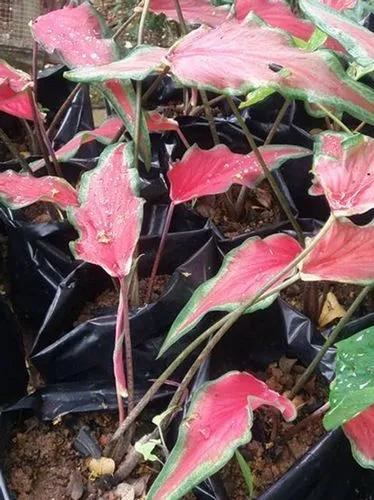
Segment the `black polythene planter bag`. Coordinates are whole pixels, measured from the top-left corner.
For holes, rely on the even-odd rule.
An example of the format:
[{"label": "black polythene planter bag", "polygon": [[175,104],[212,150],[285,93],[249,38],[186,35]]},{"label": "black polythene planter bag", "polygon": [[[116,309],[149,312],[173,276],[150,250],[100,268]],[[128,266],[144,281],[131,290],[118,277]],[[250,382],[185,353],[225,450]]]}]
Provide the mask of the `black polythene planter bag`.
[{"label": "black polythene planter bag", "polygon": [[[325,339],[308,318],[288,305],[283,299],[279,299],[265,310],[242,316],[215,348],[208,362],[201,369],[191,392],[198,389],[202,383],[214,379],[231,370],[250,370],[254,372],[265,369],[271,362],[277,361],[283,356],[299,359],[305,365],[311,362]],[[349,443],[339,428],[327,434],[291,467],[292,468],[258,498],[262,500],[324,500],[328,499],[347,500],[368,500],[373,498],[374,488],[374,472],[359,467],[352,456]],[[218,473],[201,485],[202,489],[194,491],[199,500],[230,500],[220,477]],[[352,320],[343,331],[342,336],[351,335],[374,324],[374,313]],[[333,379],[334,369],[335,349],[330,348],[319,366],[319,373],[329,381]],[[177,435],[174,427],[171,438]]]}]

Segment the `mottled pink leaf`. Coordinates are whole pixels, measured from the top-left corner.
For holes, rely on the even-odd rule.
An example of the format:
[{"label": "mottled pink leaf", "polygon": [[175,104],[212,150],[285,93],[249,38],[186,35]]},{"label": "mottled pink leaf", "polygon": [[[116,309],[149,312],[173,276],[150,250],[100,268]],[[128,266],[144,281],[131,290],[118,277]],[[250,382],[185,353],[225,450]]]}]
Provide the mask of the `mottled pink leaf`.
[{"label": "mottled pink leaf", "polygon": [[[226,7],[216,7],[208,0],[179,0],[184,19],[187,23],[196,24],[207,24],[213,26],[215,26],[223,22],[227,17],[229,13]],[[178,15],[175,6],[175,0],[151,0],[149,9],[156,14],[164,14],[167,18],[175,21],[179,21]]]},{"label": "mottled pink leaf", "polygon": [[32,105],[28,94],[27,89],[31,84],[30,76],[25,73],[12,67],[4,61],[0,59],[0,111],[10,114],[17,117],[29,120],[33,120]]},{"label": "mottled pink leaf", "polygon": [[52,53],[56,52],[61,59],[70,67],[97,65],[110,63],[118,57],[116,45],[107,29],[103,20],[98,12],[87,1],[78,6],[69,5],[60,9],[49,12],[39,17],[30,25],[34,38],[47,52]]},{"label": "mottled pink leaf", "polygon": [[362,467],[374,469],[374,404],[343,425],[343,429],[351,444],[353,456]]},{"label": "mottled pink leaf", "polygon": [[[292,35],[305,41],[309,40],[315,30],[315,26],[310,22],[295,15],[292,11],[286,0],[236,0],[235,7],[236,18],[241,21],[251,12],[253,12],[271,26],[276,28],[280,28],[288,32]],[[326,40],[325,46],[334,50],[341,50],[341,46],[333,39]]]},{"label": "mottled pink leaf", "polygon": [[355,60],[360,65],[364,67],[368,66],[374,70],[374,34],[369,30],[349,18],[343,14],[323,4],[316,0],[300,0],[300,7],[316,26],[340,42],[340,43]]},{"label": "mottled pink leaf", "polygon": [[180,427],[176,444],[163,468],[153,484],[147,496],[147,500],[176,500],[181,498],[193,488],[206,478],[221,469],[231,458],[237,448],[251,440],[251,429],[253,422],[253,411],[263,405],[273,406],[280,411],[286,421],[291,421],[296,418],[296,409],[291,401],[272,390],[263,382],[248,373],[242,372],[230,372],[213,381],[204,384],[194,396],[187,414]]},{"label": "mottled pink leaf", "polygon": [[[303,99],[312,103],[320,103],[351,114],[363,120],[374,123],[374,91],[367,86],[355,81],[348,76],[336,57],[330,51],[322,50],[307,52],[296,47],[286,33],[260,24],[258,19],[250,15],[243,23],[226,22],[214,29],[204,26],[190,33],[174,46],[166,57],[171,67],[171,71],[177,79],[186,85],[215,90],[220,93],[236,94],[241,95],[261,87],[271,88],[291,98]],[[284,68],[286,72],[274,72],[272,68],[274,64]]]},{"label": "mottled pink leaf", "polygon": [[[250,238],[237,248],[228,253],[225,257],[221,267],[216,276],[199,286],[189,301],[176,318],[169,332],[161,349],[160,354],[164,352],[173,344],[192,329],[209,311],[231,311],[250,299],[277,273],[286,267],[301,251],[301,247],[297,241],[289,235],[281,234],[276,234],[263,239],[256,237]],[[275,300],[276,295],[274,294],[266,299],[255,304],[247,310],[248,313],[267,307]],[[281,282],[293,274],[292,270],[279,281]]]},{"label": "mottled pink leaf", "polygon": [[148,129],[151,132],[176,131],[180,130],[179,129],[179,125],[177,121],[166,117],[157,112],[154,111],[149,113],[146,117]]},{"label": "mottled pink leaf", "polygon": [[374,224],[370,224],[365,226],[357,226],[348,219],[342,218],[334,221],[331,227],[328,231],[321,239],[300,266],[301,274],[302,279],[306,281],[317,281],[324,280],[348,283],[361,284],[369,284],[374,282],[374,260],[373,256],[374,240]]},{"label": "mottled pink leaf", "polygon": [[0,198],[2,202],[14,209],[25,207],[39,201],[44,201],[53,203],[64,209],[70,206],[77,206],[78,203],[76,190],[66,181],[60,177],[48,176],[37,178],[30,175],[17,173],[12,170],[8,170],[0,174]]},{"label": "mottled pink leaf", "polygon": [[[312,171],[315,177],[312,195],[316,193],[316,184],[322,189],[322,193],[318,192],[320,194],[325,194],[331,209],[337,216],[348,216],[363,213],[374,207],[374,139],[358,134],[354,136],[330,132],[327,132],[318,136],[315,145],[314,162]],[[331,147],[331,139],[338,142],[334,151]]]},{"label": "mottled pink leaf", "polygon": [[[253,152],[247,155],[233,153],[226,145],[219,145],[210,150],[203,150],[195,145],[189,148],[180,161],[176,162],[168,173],[171,188],[170,197],[176,205],[198,197],[225,192],[233,184],[238,184],[253,187],[261,181],[264,177],[263,171]],[[311,154],[310,150],[297,146],[276,145],[258,148],[269,168],[273,170],[289,159],[302,157]]]},{"label": "mottled pink leaf", "polygon": [[97,167],[82,176],[79,192],[80,207],[68,210],[69,218],[80,234],[79,239],[71,244],[73,253],[78,258],[99,265],[109,274],[114,277],[121,278],[125,277],[130,271],[132,256],[138,240],[141,226],[143,200],[138,197],[138,174],[136,169],[132,168],[133,160],[132,142],[126,145],[122,144],[109,146],[102,153]]},{"label": "mottled pink leaf", "polygon": [[355,7],[357,4],[357,0],[318,0],[319,2],[328,6],[335,10],[339,11],[347,9],[351,9]]},{"label": "mottled pink leaf", "polygon": [[160,47],[155,47],[144,45],[136,48],[123,59],[106,64],[83,68],[79,68],[67,72],[63,75],[70,80],[80,82],[99,82],[116,79],[127,80],[125,79],[142,80],[153,71],[156,71],[160,66],[164,57],[168,53],[167,49]]}]

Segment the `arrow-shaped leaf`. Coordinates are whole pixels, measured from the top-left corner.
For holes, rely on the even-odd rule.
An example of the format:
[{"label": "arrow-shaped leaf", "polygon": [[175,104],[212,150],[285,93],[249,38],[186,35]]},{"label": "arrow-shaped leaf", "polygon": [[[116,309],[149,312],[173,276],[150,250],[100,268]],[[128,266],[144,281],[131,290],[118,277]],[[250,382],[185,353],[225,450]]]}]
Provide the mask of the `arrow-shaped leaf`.
[{"label": "arrow-shaped leaf", "polygon": [[324,418],[324,426],[328,431],[343,425],[344,431],[351,442],[353,453],[356,459],[363,467],[374,468],[374,374],[373,370],[374,348],[374,327],[370,327],[336,344],[337,351],[336,366],[336,377],[331,384],[329,397],[330,409]]},{"label": "arrow-shaped leaf", "polygon": [[[301,248],[298,242],[290,236],[283,234],[275,234],[262,240],[258,237],[250,238],[237,248],[228,253],[225,257],[221,267],[216,276],[199,286],[189,301],[176,318],[160,351],[160,355],[166,351],[169,347],[186,334],[210,311],[231,311],[250,299],[263,287],[270,278],[283,269],[300,253]],[[273,294],[266,299],[255,304],[246,311],[247,313],[268,307],[275,299],[277,295]],[[293,274],[292,272],[282,278],[280,282]]]},{"label": "arrow-shaped leaf", "polygon": [[72,251],[77,258],[99,265],[113,277],[122,278],[126,276],[130,270],[133,253],[137,243],[141,228],[143,200],[139,198],[138,175],[137,170],[133,168],[133,144],[108,146],[102,153],[97,167],[82,176],[79,192],[80,207],[68,210],[69,219],[79,232],[80,238],[71,244]]},{"label": "arrow-shaped leaf", "polygon": [[360,65],[364,67],[369,67],[368,71],[374,70],[374,34],[370,31],[343,14],[316,0],[300,0],[300,7],[312,21],[316,25],[321,29],[340,42],[340,43],[355,60]]},{"label": "arrow-shaped leaf", "polygon": [[161,472],[152,486],[147,496],[147,500],[177,500],[181,498],[202,481],[222,468],[232,457],[237,448],[251,440],[251,429],[253,422],[253,411],[263,405],[269,405],[278,409],[286,421],[292,421],[296,416],[296,409],[290,400],[269,389],[267,385],[250,374],[243,372],[230,372],[217,379],[202,386],[193,398],[188,413],[180,427],[176,444]]},{"label": "arrow-shaped leaf", "polygon": [[12,170],[8,170],[0,174],[0,197],[1,201],[11,208],[16,209],[22,208],[32,204],[38,201],[44,201],[53,203],[64,209],[70,206],[78,206],[77,194],[76,191],[68,182],[61,178],[52,176],[46,176],[39,178],[34,177],[28,174],[21,174],[17,173]]},{"label": "arrow-shaped leaf", "polygon": [[27,89],[32,83],[30,77],[25,73],[12,67],[4,61],[0,59],[0,111],[10,114],[17,117],[29,120],[33,120],[32,104]]},{"label": "arrow-shaped leaf", "polygon": [[[338,216],[348,216],[365,212],[374,207],[374,139],[358,134],[354,136],[342,133],[326,132],[318,136],[316,141],[313,167],[312,171],[315,177],[313,182],[323,189],[321,194],[325,194],[331,209]],[[310,194],[315,194],[315,187]]]},{"label": "arrow-shaped leaf", "polygon": [[56,53],[70,67],[106,64],[118,58],[119,53],[116,44],[112,39],[103,19],[97,11],[91,6],[90,2],[86,1],[77,7],[71,4],[61,9],[51,11],[35,19],[31,24],[31,30],[36,41],[49,53]]},{"label": "arrow-shaped leaf", "polygon": [[[203,150],[195,145],[186,151],[182,159],[174,164],[168,175],[171,187],[170,196],[175,204],[182,203],[198,197],[225,192],[233,184],[238,184],[253,187],[261,181],[264,177],[263,171],[253,152],[247,155],[233,153],[226,145],[219,145],[209,150]],[[258,148],[270,170],[278,168],[288,159],[297,158],[311,154],[308,149],[296,146],[280,145],[272,145]]]},{"label": "arrow-shaped leaf", "polygon": [[357,284],[369,284],[374,282],[374,261],[373,257],[374,237],[374,224],[369,224],[365,226],[357,226],[348,219],[343,218],[335,220],[330,228],[300,265],[301,274],[301,278],[306,281],[317,281],[324,280]]},{"label": "arrow-shaped leaf", "polygon": [[[368,87],[353,80],[347,75],[334,54],[326,50],[307,52],[297,48],[285,32],[265,26],[251,13],[242,23],[226,22],[215,28],[202,27],[190,33],[172,48],[166,57],[171,67],[171,72],[183,85],[194,86],[222,93],[241,95],[260,87],[273,88],[288,97],[331,106],[340,111],[345,111],[360,119],[374,124],[374,91]],[[273,70],[275,65],[286,70],[277,72]]]}]

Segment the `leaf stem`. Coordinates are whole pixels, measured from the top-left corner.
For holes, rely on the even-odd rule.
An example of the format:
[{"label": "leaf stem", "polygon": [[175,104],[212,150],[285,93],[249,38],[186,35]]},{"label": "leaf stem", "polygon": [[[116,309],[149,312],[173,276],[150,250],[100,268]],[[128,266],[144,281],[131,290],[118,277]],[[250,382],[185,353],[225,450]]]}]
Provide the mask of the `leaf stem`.
[{"label": "leaf stem", "polygon": [[172,200],[167,211],[166,219],[163,228],[162,233],[157,251],[151,272],[145,301],[146,303],[150,303],[151,300],[154,283],[158,270],[161,258],[165,245],[167,236],[170,226],[175,206]]},{"label": "leaf stem", "polygon": [[247,140],[261,167],[265,176],[274,192],[284,212],[289,220],[295,231],[298,239],[302,245],[304,242],[304,237],[301,229],[294,215],[293,215],[287,200],[275,180],[255,142],[253,137],[235,104],[231,96],[226,96],[227,101],[244,133]]},{"label": "leaf stem", "polygon": [[350,134],[353,135],[353,132],[337,117],[328,109],[324,106],[320,104],[317,104],[317,108],[318,107],[340,127],[341,129]]},{"label": "leaf stem", "polygon": [[372,284],[364,287],[349,308],[328,337],[320,350],[293,388],[290,393],[290,399],[292,399],[302,388],[309,379],[320,362],[328,350],[335,342],[337,338],[352,316],[370,291],[374,289],[374,285]]},{"label": "leaf stem", "polygon": [[[139,13],[139,11],[134,11],[132,15],[125,21],[122,24],[115,32],[112,37],[113,41],[117,41],[118,37],[122,34],[127,27],[128,26],[138,17]],[[142,2],[137,6],[140,7],[142,6],[140,5],[144,2]]]},{"label": "leaf stem", "polygon": [[63,117],[68,108],[76,95],[82,87],[84,85],[80,84],[77,84],[67,97],[55,115],[49,127],[46,132],[47,135],[50,139],[57,126]]},{"label": "leaf stem", "polygon": [[149,97],[158,86],[162,80],[165,75],[166,75],[170,68],[170,66],[166,65],[163,69],[162,71],[155,79],[149,87],[144,93],[142,96],[142,104],[145,105]]},{"label": "leaf stem", "polygon": [[204,107],[205,111],[205,114],[207,118],[214,145],[216,146],[220,143],[218,134],[214,121],[213,113],[208,100],[207,95],[205,90],[199,90],[200,93]]},{"label": "leaf stem", "polygon": [[27,162],[21,155],[14,144],[13,143],[6,133],[0,127],[0,139],[5,145],[12,155],[15,160],[19,162],[23,170],[24,170],[32,174],[32,172]]}]

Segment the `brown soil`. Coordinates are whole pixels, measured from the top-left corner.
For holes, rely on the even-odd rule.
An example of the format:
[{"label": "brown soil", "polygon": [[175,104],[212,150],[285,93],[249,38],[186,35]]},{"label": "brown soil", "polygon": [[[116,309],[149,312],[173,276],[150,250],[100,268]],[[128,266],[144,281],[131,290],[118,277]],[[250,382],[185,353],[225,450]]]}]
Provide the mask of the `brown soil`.
[{"label": "brown soil", "polygon": [[[342,306],[347,310],[362,289],[362,286],[339,283],[317,282],[313,282],[313,285],[316,286],[321,308],[323,298],[329,290],[336,296],[336,297],[341,306]],[[303,296],[305,288],[305,282],[298,282],[281,291],[281,297],[297,310],[303,312]],[[371,292],[364,301],[362,305],[366,314],[374,312],[374,292]]]},{"label": "brown soil", "polygon": [[[94,301],[86,303],[77,320],[73,325],[77,325],[86,321],[100,314],[106,313],[110,309],[115,309],[118,305],[118,292],[113,288],[106,290],[99,295]],[[163,293],[170,278],[170,275],[159,275],[155,279],[151,301],[152,302],[156,301]],[[139,281],[139,293],[140,307],[145,306],[145,298],[148,287],[149,278],[144,278]]]},{"label": "brown soil", "polygon": [[[202,216],[211,218],[212,220],[224,235],[229,238],[233,238],[239,235],[256,230],[266,225],[276,224],[280,222],[282,218],[282,210],[277,200],[272,193],[268,184],[265,180],[258,188],[247,190],[247,196],[244,205],[243,215],[239,220],[235,220],[235,217],[229,207],[226,195],[209,196],[198,199],[195,206],[196,211]],[[231,189],[232,199],[236,200],[240,189],[237,185]]]},{"label": "brown soil", "polygon": [[[263,407],[255,412],[254,422],[252,430],[253,440],[247,445],[242,447],[240,451],[247,461],[252,472],[256,496],[261,494],[275,482],[325,434],[322,424],[322,416],[318,416],[292,436],[288,436],[296,424],[312,413],[327,401],[327,387],[321,378],[314,376],[305,387],[301,394],[295,397],[293,401],[298,409],[298,418],[293,423],[286,423],[271,407]],[[270,364],[264,377],[258,376],[266,381],[270,388],[278,392],[287,394],[305,369],[294,360],[283,358],[278,362]],[[236,460],[233,459],[222,471],[225,484],[230,498],[237,500],[247,499],[248,495],[243,478]]]},{"label": "brown soil", "polygon": [[43,202],[39,202],[31,205],[23,209],[23,214],[29,222],[40,223],[49,223],[53,221],[52,217],[53,209],[52,205]]}]

